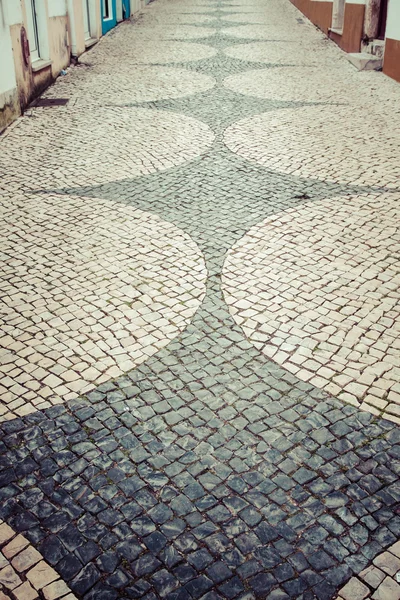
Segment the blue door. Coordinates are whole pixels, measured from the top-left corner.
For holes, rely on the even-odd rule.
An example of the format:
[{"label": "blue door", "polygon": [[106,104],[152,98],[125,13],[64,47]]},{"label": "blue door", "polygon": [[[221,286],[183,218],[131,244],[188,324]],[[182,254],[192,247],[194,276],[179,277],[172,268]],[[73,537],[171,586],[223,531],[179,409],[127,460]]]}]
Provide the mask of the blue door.
[{"label": "blue door", "polygon": [[125,19],[129,19],[130,15],[130,0],[123,0],[123,18]]},{"label": "blue door", "polygon": [[102,31],[103,35],[109,31],[114,27],[115,27],[117,23],[117,19],[116,0],[102,0],[101,4],[102,8]]}]

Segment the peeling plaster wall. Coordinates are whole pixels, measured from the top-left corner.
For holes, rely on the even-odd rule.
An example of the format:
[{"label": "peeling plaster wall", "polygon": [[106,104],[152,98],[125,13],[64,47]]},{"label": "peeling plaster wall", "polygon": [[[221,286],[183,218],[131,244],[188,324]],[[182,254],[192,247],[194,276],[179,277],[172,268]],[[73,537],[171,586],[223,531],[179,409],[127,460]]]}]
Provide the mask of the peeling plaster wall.
[{"label": "peeling plaster wall", "polygon": [[69,25],[67,16],[55,16],[50,18],[49,19],[49,52],[52,63],[51,67],[52,77],[56,78],[62,69],[68,66],[70,62],[70,41]]},{"label": "peeling plaster wall", "polygon": [[19,116],[20,110],[18,99],[17,84],[14,61],[12,42],[9,23],[10,21],[8,7],[6,0],[0,0],[0,54],[2,65],[0,81],[0,132],[10,122]]}]

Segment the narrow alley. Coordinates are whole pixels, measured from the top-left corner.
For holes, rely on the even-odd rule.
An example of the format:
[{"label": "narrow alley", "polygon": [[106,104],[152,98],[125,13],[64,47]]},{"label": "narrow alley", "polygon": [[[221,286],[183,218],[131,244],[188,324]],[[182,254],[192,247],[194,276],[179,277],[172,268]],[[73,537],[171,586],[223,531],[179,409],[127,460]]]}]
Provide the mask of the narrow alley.
[{"label": "narrow alley", "polygon": [[376,71],[357,71],[338,47],[308,21],[288,0],[155,0],[136,17],[111,31],[62,76],[0,138],[0,600],[107,600],[137,598],[144,600],[332,600],[400,600],[400,485],[400,84]]}]

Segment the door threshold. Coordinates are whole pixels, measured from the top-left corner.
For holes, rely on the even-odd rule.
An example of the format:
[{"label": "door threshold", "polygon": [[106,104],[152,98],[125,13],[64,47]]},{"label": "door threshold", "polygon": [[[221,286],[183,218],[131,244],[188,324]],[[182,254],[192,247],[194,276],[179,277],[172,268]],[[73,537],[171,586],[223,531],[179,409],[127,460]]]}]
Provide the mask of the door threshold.
[{"label": "door threshold", "polygon": [[96,38],[90,38],[86,40],[85,41],[85,49],[87,49],[91,47],[97,43],[98,41],[98,39]]}]

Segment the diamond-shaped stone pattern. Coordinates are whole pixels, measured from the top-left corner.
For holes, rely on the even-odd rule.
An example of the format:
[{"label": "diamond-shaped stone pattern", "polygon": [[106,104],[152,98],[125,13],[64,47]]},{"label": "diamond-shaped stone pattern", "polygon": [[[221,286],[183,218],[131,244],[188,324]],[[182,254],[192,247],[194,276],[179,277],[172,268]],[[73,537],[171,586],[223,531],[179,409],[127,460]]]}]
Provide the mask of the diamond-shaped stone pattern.
[{"label": "diamond-shaped stone pattern", "polygon": [[[1,516],[17,531],[26,535],[80,598],[138,597],[199,598],[213,589],[209,598],[236,598],[252,589],[250,597],[265,598],[275,589],[290,597],[331,598],[338,587],[362,569],[400,534],[399,500],[400,430],[389,421],[374,421],[372,416],[328,397],[322,402],[319,391],[302,382],[293,388],[293,376],[275,378],[277,367],[263,363],[250,348],[243,359],[243,344],[229,341],[223,354],[229,357],[233,372],[224,374],[226,363],[220,352],[211,353],[208,366],[197,363],[194,348],[174,342],[151,361],[115,384],[107,383],[84,399],[47,410],[47,414],[37,413],[2,425],[3,455]],[[231,377],[239,365],[248,377]]]}]

